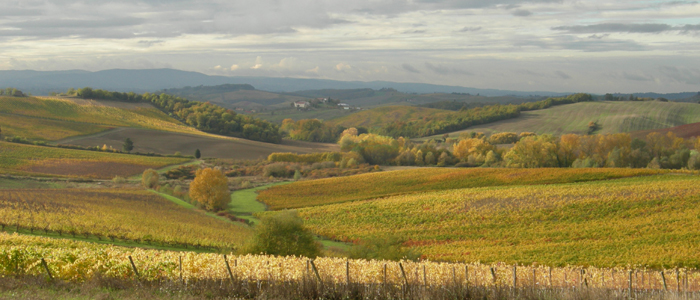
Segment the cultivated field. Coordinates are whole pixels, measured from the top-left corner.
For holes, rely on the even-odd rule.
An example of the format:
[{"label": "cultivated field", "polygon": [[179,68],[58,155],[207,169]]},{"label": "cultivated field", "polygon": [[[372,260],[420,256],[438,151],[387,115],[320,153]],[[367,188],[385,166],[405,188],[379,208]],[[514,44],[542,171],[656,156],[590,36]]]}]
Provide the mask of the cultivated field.
[{"label": "cultivated field", "polygon": [[182,207],[153,193],[142,190],[120,189],[7,189],[0,191],[0,225],[3,231],[20,229],[41,234],[53,233],[68,237],[78,236],[106,240],[136,241],[136,242],[160,245],[211,247],[234,249],[241,245],[250,235],[250,229],[241,224],[236,224],[208,216],[203,213]]},{"label": "cultivated field", "polygon": [[[669,270],[630,270],[626,268],[607,269],[590,267],[574,267],[552,268],[541,266],[517,266],[513,277],[513,266],[504,264],[450,264],[431,262],[346,260],[342,258],[316,258],[312,265],[307,258],[245,255],[224,257],[218,254],[135,249],[0,233],[0,254],[12,254],[0,256],[0,276],[10,276],[20,274],[46,275],[42,259],[54,277],[71,282],[87,281],[97,274],[114,279],[138,279],[145,282],[165,281],[194,287],[200,281],[212,280],[216,282],[216,289],[229,289],[237,285],[242,285],[241,292],[250,294],[277,284],[287,284],[287,294],[304,294],[303,290],[320,292],[326,288],[349,292],[356,288],[368,298],[377,299],[444,299],[457,293],[463,293],[465,288],[506,288],[539,289],[586,287],[625,291],[631,287],[633,292],[663,291],[664,287],[683,292],[700,290],[700,274],[689,269]],[[630,271],[635,275],[630,283],[627,277]],[[432,294],[437,291],[447,292],[440,297]],[[133,268],[129,259],[135,262]],[[134,268],[140,273],[135,275]]]},{"label": "cultivated field", "polygon": [[307,153],[320,152],[339,151],[338,145],[284,140],[280,144],[273,144],[237,138],[209,135],[209,136],[131,128],[120,128],[89,136],[72,138],[57,141],[57,143],[84,146],[101,146],[105,144],[120,150],[125,138],[130,138],[134,143],[134,152],[149,153],[172,154],[179,151],[184,155],[194,155],[195,149],[200,149],[202,156],[207,157],[241,159],[254,159],[265,158],[274,152],[293,152],[303,154]]},{"label": "cultivated field", "polygon": [[[682,103],[651,101],[638,102],[634,101],[608,102],[586,102],[557,106],[541,110],[522,112],[520,117],[477,126],[473,126],[461,131],[449,133],[455,137],[461,132],[483,132],[487,134],[499,132],[533,132],[539,134],[548,134],[559,135],[569,133],[586,134],[589,122],[597,122],[600,129],[594,133],[615,133],[664,128],[700,122],[700,105],[692,103]],[[441,139],[442,135],[428,137]]]},{"label": "cultivated field", "polygon": [[682,125],[674,127],[668,128],[649,130],[634,131],[629,134],[634,138],[638,138],[642,139],[646,137],[649,133],[656,132],[665,135],[669,132],[673,133],[678,137],[682,138],[687,139],[700,136],[700,123],[692,123],[690,124]]},{"label": "cultivated field", "polygon": [[414,168],[409,170],[405,170],[365,174],[340,178],[333,178],[296,182],[288,185],[276,186],[260,192],[258,199],[268,205],[271,210],[295,208],[385,197],[395,195],[464,188],[517,185],[532,185],[591,181],[665,173],[665,171],[642,169],[566,169],[562,168],[546,169],[513,169],[479,168],[464,169],[450,168]]},{"label": "cultivated field", "polygon": [[126,177],[140,173],[149,168],[158,168],[170,165],[183,163],[191,159],[172,157],[153,157],[105,152],[78,150],[0,142],[0,172],[13,174],[34,175],[52,175],[75,176],[108,179],[118,176]]},{"label": "cultivated field", "polygon": [[415,247],[428,259],[441,260],[519,263],[527,265],[540,264],[559,266],[572,265],[606,267],[636,266],[657,268],[664,267],[699,267],[700,259],[696,252],[700,239],[700,179],[695,175],[668,174],[589,182],[444,190],[361,201],[304,208],[299,211],[306,224],[317,234],[343,241],[354,241],[393,236],[406,240],[404,245]]},{"label": "cultivated field", "polygon": [[134,104],[110,101],[100,101],[65,98],[42,98],[30,97],[26,98],[0,97],[0,127],[4,136],[21,136],[26,138],[52,141],[72,136],[92,134],[116,127],[130,127],[155,129],[165,131],[199,134],[199,131],[184,125],[149,104],[141,103]]},{"label": "cultivated field", "polygon": [[340,125],[346,127],[364,127],[369,128],[381,126],[394,121],[402,121],[406,122],[418,119],[428,118],[437,119],[443,119],[456,113],[451,111],[411,106],[386,106],[372,109],[351,114],[343,117],[330,120],[334,125]]}]

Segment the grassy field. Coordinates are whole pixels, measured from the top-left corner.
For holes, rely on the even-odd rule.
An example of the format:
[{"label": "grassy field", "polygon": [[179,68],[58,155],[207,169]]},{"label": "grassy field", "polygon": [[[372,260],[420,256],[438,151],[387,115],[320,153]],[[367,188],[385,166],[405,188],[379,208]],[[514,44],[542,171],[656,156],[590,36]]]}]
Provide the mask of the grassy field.
[{"label": "grassy field", "polygon": [[428,117],[436,119],[446,118],[449,115],[454,115],[453,111],[410,106],[386,106],[372,109],[351,114],[343,117],[330,120],[330,122],[336,125],[340,125],[346,127],[367,127],[365,128],[379,127],[387,123],[394,121],[409,121]]},{"label": "grassy field", "polygon": [[131,189],[8,189],[0,191],[0,226],[4,229],[16,229],[18,224],[25,232],[29,230],[39,233],[58,233],[70,237],[81,236],[113,240],[132,241],[165,245],[183,245],[211,247],[230,249],[239,247],[250,235],[250,229],[245,225],[222,221],[193,210],[178,205],[147,191]]},{"label": "grassy field", "polygon": [[[611,133],[630,132],[640,130],[659,129],[700,122],[700,105],[692,103],[682,103],[651,101],[639,102],[635,101],[609,102],[586,102],[557,106],[541,110],[522,112],[518,118],[470,127],[466,130],[450,133],[455,136],[462,132],[483,132],[487,134],[499,132],[533,132],[539,134],[548,134],[559,135],[569,133],[586,134],[589,122],[597,122],[600,128],[596,133]],[[443,135],[428,137],[429,138],[441,138]]]},{"label": "grassy field", "polygon": [[162,157],[153,157],[105,152],[67,149],[20,144],[0,142],[0,172],[13,174],[38,175],[52,175],[75,176],[110,179],[116,176],[126,177],[140,173],[149,168],[159,168],[169,165],[185,163],[190,158]]},{"label": "grassy field", "polygon": [[347,203],[304,208],[299,210],[307,225],[316,233],[343,241],[355,241],[370,238],[395,236],[406,240],[405,245],[415,247],[429,259],[442,260],[518,263],[528,265],[535,263],[549,265],[590,265],[602,267],[640,266],[655,267],[700,266],[700,258],[695,251],[700,238],[700,177],[688,175],[656,175],[613,180],[577,183],[460,189],[429,192]]},{"label": "grassy field", "polygon": [[108,101],[98,101],[78,99],[43,98],[29,97],[25,98],[5,97],[0,97],[0,126],[5,136],[20,136],[30,139],[47,140],[52,141],[72,136],[92,134],[116,127],[129,127],[154,129],[166,131],[199,134],[197,130],[184,125],[149,104],[141,103],[136,104]]},{"label": "grassy field", "polygon": [[287,185],[274,187],[260,192],[258,199],[268,205],[273,210],[313,206],[421,192],[478,187],[513,185],[532,185],[591,181],[656,174],[666,172],[661,171],[642,169],[512,169],[478,168],[463,169],[447,168],[417,168],[415,169],[365,174],[340,178],[332,178],[297,182]]}]

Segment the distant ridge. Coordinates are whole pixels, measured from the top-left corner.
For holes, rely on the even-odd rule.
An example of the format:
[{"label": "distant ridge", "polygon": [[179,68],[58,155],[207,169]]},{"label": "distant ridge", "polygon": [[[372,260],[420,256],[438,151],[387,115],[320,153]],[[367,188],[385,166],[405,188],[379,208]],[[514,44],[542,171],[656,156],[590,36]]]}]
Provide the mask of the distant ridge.
[{"label": "distant ridge", "polygon": [[405,93],[462,93],[479,94],[485,96],[503,96],[507,95],[522,96],[538,95],[543,96],[558,96],[570,94],[541,91],[517,91],[490,89],[481,89],[465,87],[416,83],[402,83],[383,81],[362,82],[358,81],[340,81],[321,79],[284,78],[262,77],[240,77],[212,76],[196,72],[167,69],[144,69],[138,70],[116,69],[93,72],[78,70],[55,71],[11,70],[0,70],[0,87],[14,87],[36,95],[45,95],[51,92],[62,92],[70,88],[88,87],[124,92],[134,91],[138,93],[159,91],[165,89],[191,87],[202,85],[243,84],[249,84],[260,90],[275,92],[291,92],[307,90],[334,89],[352,89],[369,88],[373,89],[392,88]]}]

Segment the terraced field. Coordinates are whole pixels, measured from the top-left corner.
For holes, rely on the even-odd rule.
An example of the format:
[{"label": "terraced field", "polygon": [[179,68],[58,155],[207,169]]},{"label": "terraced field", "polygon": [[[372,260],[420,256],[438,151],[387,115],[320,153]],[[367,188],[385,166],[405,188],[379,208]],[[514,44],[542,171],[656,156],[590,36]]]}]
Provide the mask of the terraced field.
[{"label": "terraced field", "polygon": [[415,247],[431,260],[442,260],[516,263],[520,264],[571,265],[610,267],[634,266],[643,267],[699,267],[700,259],[696,252],[700,237],[700,176],[670,174],[578,183],[529,185],[444,190],[299,209],[300,215],[315,233],[343,241],[359,241],[371,238],[397,237],[405,241],[404,245]]},{"label": "terraced field", "polygon": [[[548,134],[559,135],[569,133],[586,134],[589,122],[597,122],[600,129],[595,133],[616,133],[665,128],[700,122],[700,105],[692,103],[682,103],[651,101],[640,102],[634,101],[606,102],[586,102],[557,106],[541,110],[522,112],[520,117],[472,127],[461,131],[450,133],[453,137],[462,132],[483,132],[487,134],[499,132],[533,132],[539,134]],[[428,137],[429,138],[441,138],[443,135]]]}]

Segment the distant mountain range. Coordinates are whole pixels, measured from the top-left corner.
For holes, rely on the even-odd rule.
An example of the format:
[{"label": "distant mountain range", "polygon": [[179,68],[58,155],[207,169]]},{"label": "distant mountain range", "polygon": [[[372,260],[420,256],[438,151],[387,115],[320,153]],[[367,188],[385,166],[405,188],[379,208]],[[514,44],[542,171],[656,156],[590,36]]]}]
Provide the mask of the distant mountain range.
[{"label": "distant mountain range", "polygon": [[88,87],[124,92],[132,91],[137,93],[150,92],[173,88],[194,87],[202,85],[209,86],[227,84],[249,84],[260,90],[275,92],[292,92],[308,90],[335,89],[357,89],[368,88],[373,89],[392,88],[405,93],[460,93],[479,94],[483,96],[503,96],[507,95],[520,96],[538,95],[543,96],[557,96],[569,94],[543,91],[534,91],[530,92],[490,89],[482,89],[454,86],[438,85],[418,83],[402,83],[383,81],[362,82],[358,81],[341,81],[316,79],[257,77],[240,77],[212,76],[196,72],[185,71],[170,69],[145,69],[139,70],[113,69],[94,72],[79,70],[54,71],[10,70],[0,71],[0,87],[13,87],[37,95],[45,95],[51,92],[63,92],[70,88]]},{"label": "distant mountain range", "polygon": [[[113,69],[94,72],[79,70],[52,71],[14,70],[0,70],[0,88],[13,87],[37,95],[45,95],[51,92],[63,92],[70,88],[90,87],[114,91],[127,92],[131,91],[139,93],[160,91],[166,89],[202,86],[211,86],[227,84],[249,84],[260,90],[285,93],[302,91],[332,89],[373,89],[392,88],[404,93],[416,93],[420,94],[435,93],[465,93],[484,96],[561,96],[571,94],[542,91],[520,91],[476,88],[418,83],[402,83],[383,81],[362,82],[358,81],[342,81],[317,79],[258,77],[242,77],[212,76],[196,72],[184,71],[172,69],[141,69],[137,70],[123,69]],[[640,97],[664,97],[671,100],[690,97],[693,93],[658,94],[654,93],[634,93]]]}]

